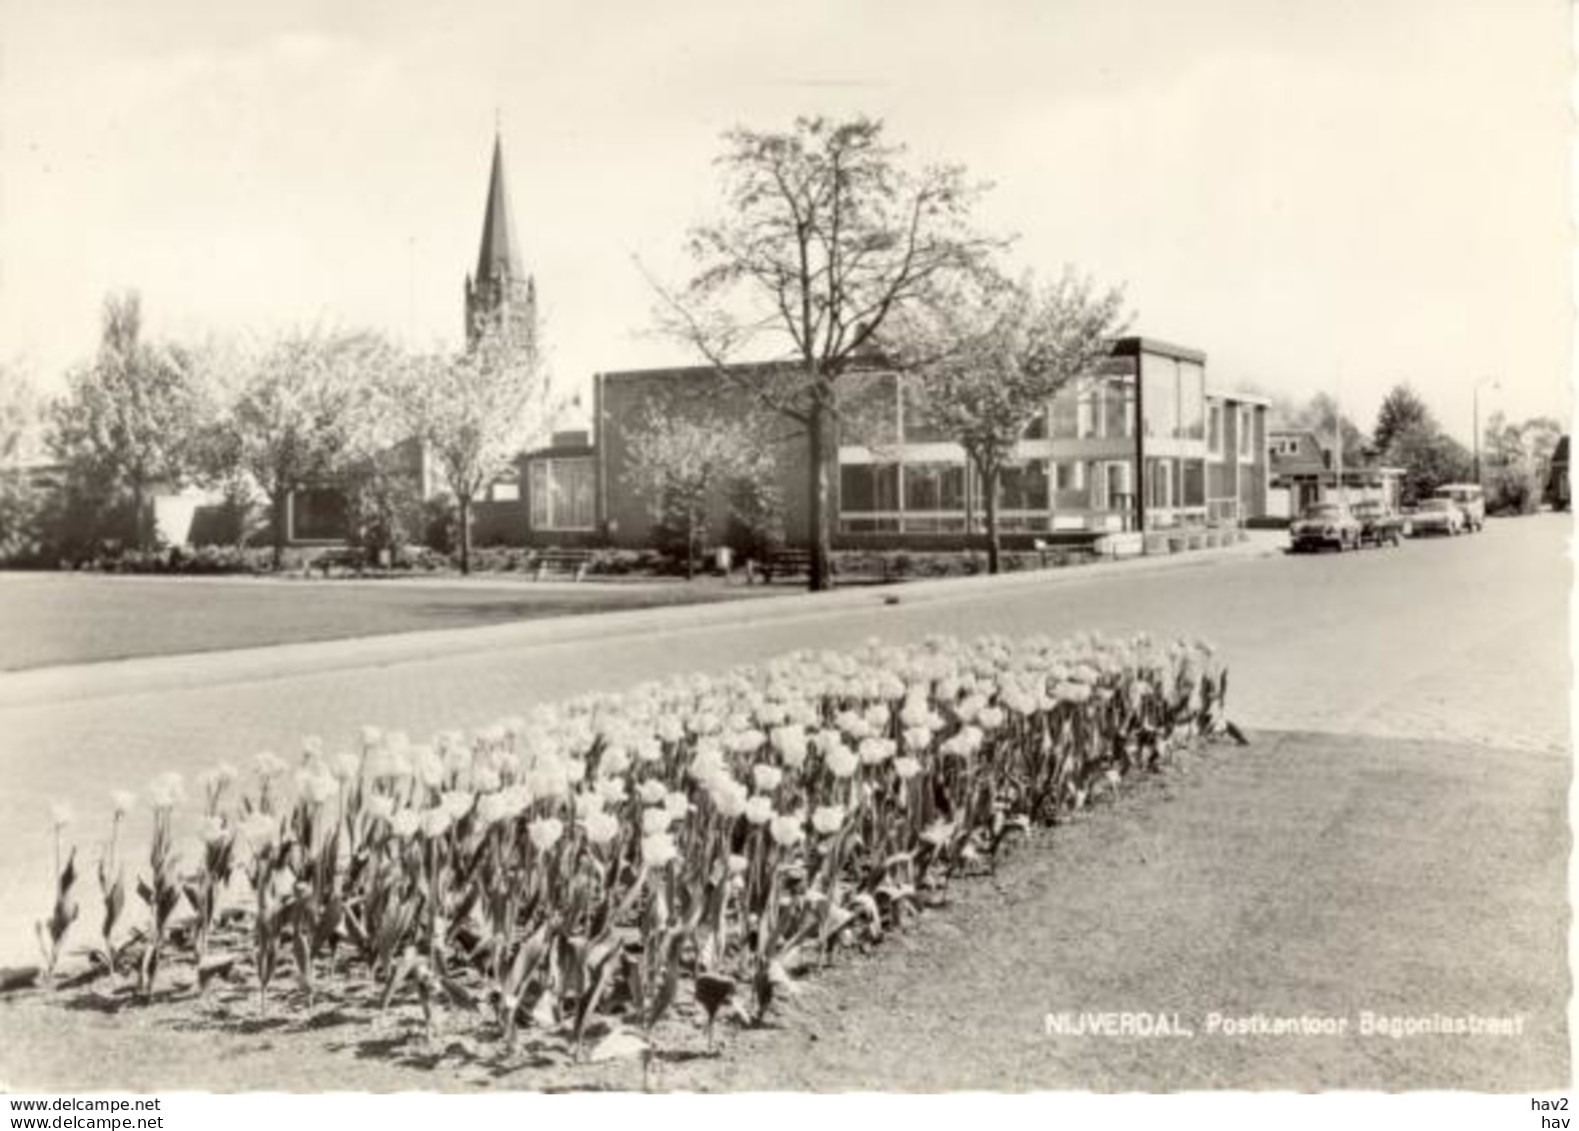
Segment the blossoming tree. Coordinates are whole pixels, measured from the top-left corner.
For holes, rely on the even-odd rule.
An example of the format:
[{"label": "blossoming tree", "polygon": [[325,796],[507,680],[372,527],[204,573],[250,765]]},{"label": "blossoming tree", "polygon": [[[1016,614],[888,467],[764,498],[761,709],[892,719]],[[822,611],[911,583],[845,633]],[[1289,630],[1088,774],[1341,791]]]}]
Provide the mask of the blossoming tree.
[{"label": "blossoming tree", "polygon": [[[802,117],[786,132],[729,131],[721,159],[728,205],[726,218],[694,229],[687,245],[696,273],[679,293],[661,289],[663,327],[703,356],[723,379],[749,391],[762,407],[803,429],[808,457],[812,590],[830,587],[832,435],[848,377],[872,366],[878,335],[886,321],[949,275],[969,269],[1001,243],[974,232],[967,221],[980,191],[957,166],[909,167],[903,149],[885,139],[882,122],[862,116],[846,121]],[[775,354],[780,367],[740,366],[746,352]]]},{"label": "blossoming tree", "polygon": [[773,462],[770,450],[750,422],[725,418],[713,412],[674,413],[652,405],[631,431],[625,479],[636,491],[647,498],[653,523],[684,540],[687,579],[694,577],[697,557],[708,538],[710,513],[719,496],[741,483],[759,492],[772,476]]},{"label": "blossoming tree", "polygon": [[985,496],[989,573],[999,573],[1001,550],[998,515],[1000,486],[1004,470],[1014,464],[1016,445],[1055,394],[1094,369],[1123,325],[1122,294],[1117,289],[1099,291],[1090,280],[1067,271],[1054,283],[1038,286],[1030,276],[1014,281],[984,270],[953,286],[936,288],[925,303],[913,304],[890,321],[884,340],[886,356],[912,388],[920,414],[939,431],[957,440],[974,466]]},{"label": "blossoming tree", "polygon": [[238,362],[228,357],[215,365],[231,370],[238,386],[221,428],[224,450],[218,460],[242,468],[266,495],[272,513],[272,539],[275,567],[280,566],[287,537],[287,502],[292,493],[314,483],[333,481],[359,448],[355,439],[365,426],[359,414],[369,403],[365,395],[374,373],[389,363],[390,350],[379,337],[363,333],[331,332],[316,328],[286,333],[258,348],[243,349]]},{"label": "blossoming tree", "polygon": [[521,338],[490,323],[467,351],[452,355],[409,358],[401,391],[411,430],[429,449],[441,478],[456,500],[459,523],[462,573],[469,573],[473,504],[490,483],[508,469],[521,451],[547,440],[560,407],[553,400],[548,371],[534,336]]}]

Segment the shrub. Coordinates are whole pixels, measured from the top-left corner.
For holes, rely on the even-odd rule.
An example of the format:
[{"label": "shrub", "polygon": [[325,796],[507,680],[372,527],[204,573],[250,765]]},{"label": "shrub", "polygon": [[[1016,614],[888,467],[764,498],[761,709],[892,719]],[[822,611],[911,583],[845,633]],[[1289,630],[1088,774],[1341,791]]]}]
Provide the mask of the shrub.
[{"label": "shrub", "polygon": [[430,549],[446,555],[456,551],[459,541],[458,516],[454,497],[446,493],[440,493],[429,498],[423,502],[421,516],[422,543]]}]

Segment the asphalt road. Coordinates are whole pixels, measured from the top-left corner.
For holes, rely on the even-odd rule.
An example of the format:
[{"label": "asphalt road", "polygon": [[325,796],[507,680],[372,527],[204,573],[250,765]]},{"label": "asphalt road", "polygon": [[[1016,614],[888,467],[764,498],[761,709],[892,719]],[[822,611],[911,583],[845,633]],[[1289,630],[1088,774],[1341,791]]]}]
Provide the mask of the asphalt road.
[{"label": "asphalt road", "polygon": [[[1552,1085],[1567,1079],[1566,800],[1569,777],[1568,521],[1561,515],[1493,522],[1482,535],[1338,555],[1264,558],[1001,587],[961,586],[955,597],[846,602],[742,624],[677,609],[646,615],[639,633],[586,640],[496,637],[490,650],[405,658],[370,651],[368,663],[300,673],[216,667],[212,683],[190,673],[181,685],[30,698],[0,709],[5,788],[0,794],[0,955],[14,955],[48,900],[47,800],[72,797],[85,822],[104,818],[109,788],[140,785],[163,768],[193,774],[220,757],[243,762],[261,748],[290,753],[308,732],[347,742],[360,722],[412,731],[474,725],[591,688],[617,688],[675,670],[712,670],[801,647],[953,634],[1144,630],[1206,636],[1230,665],[1230,715],[1259,734],[1251,757],[1203,772],[1158,826],[1115,819],[1107,836],[1135,835],[1172,863],[1165,872],[1112,866],[1124,853],[1091,857],[1103,883],[1122,886],[1134,915],[1094,898],[1084,908],[1101,953],[1139,956],[1092,981],[1061,974],[1055,989],[1021,995],[1020,1031],[1050,1009],[1178,1008],[1200,1021],[1215,1002],[1239,1011],[1350,1009],[1524,1011],[1532,1043],[1481,1050],[1403,1042],[1378,1046],[1218,1042],[1218,1060],[1202,1059],[1198,1042],[1158,1080],[1153,1059],[1097,1078],[1057,1071],[1038,1085],[1018,1062],[1025,1086],[1275,1086],[1491,1086],[1524,1063]],[[882,1044],[884,1004],[851,985],[857,1016],[844,1063],[850,1075],[781,1076],[787,1086],[1005,1086],[1007,1060],[941,1059],[929,1070],[924,1046],[897,1057]],[[951,1033],[1002,1022],[972,1013],[984,969],[1008,975],[1018,961],[1013,923],[1059,931],[1069,893],[1032,885],[988,952],[946,936],[914,960],[964,972]],[[770,1049],[725,1079],[696,1081],[703,1086],[764,1085],[779,1068]],[[1067,1045],[1066,1066],[1098,1055],[1090,1041]],[[868,1046],[889,1057],[890,1076],[858,1054]],[[1047,1062],[1049,1045],[1038,1036],[1027,1054]]]}]

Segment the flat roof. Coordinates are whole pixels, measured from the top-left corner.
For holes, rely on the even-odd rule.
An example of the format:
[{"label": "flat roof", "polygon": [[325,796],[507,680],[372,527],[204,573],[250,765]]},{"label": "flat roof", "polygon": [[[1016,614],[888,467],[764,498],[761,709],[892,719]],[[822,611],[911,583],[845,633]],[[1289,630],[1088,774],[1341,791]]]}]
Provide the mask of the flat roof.
[{"label": "flat roof", "polygon": [[1212,398],[1231,400],[1242,403],[1259,405],[1265,407],[1271,407],[1271,398],[1264,395],[1228,389],[1207,387],[1206,396]]},{"label": "flat roof", "polygon": [[594,373],[594,378],[613,379],[638,378],[681,377],[718,373],[723,370],[747,374],[794,372],[798,371],[800,363],[793,359],[777,361],[732,362],[721,365],[705,362],[689,365],[676,365],[617,370],[601,370]]},{"label": "flat roof", "polygon": [[1170,343],[1159,339],[1141,336],[1127,336],[1119,338],[1114,341],[1110,352],[1117,356],[1135,356],[1142,352],[1148,352],[1204,365],[1207,356],[1203,351]]}]

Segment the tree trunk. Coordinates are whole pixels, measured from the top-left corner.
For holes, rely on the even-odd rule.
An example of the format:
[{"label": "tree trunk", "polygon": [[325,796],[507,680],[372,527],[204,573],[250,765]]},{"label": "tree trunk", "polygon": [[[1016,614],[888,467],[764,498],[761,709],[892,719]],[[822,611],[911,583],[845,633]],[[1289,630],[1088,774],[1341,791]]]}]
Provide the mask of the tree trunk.
[{"label": "tree trunk", "polygon": [[277,485],[270,496],[273,515],[272,530],[272,559],[274,572],[278,572],[282,569],[287,535],[287,511],[289,491]]},{"label": "tree trunk", "polygon": [[688,582],[694,580],[695,572],[695,561],[698,523],[697,512],[693,509],[687,512],[686,533],[686,578]]},{"label": "tree trunk", "polygon": [[145,536],[146,526],[144,519],[144,480],[141,474],[134,473],[132,477],[133,507],[133,522],[132,537],[134,549],[140,551],[144,549],[147,541]]},{"label": "tree trunk", "polygon": [[833,588],[831,569],[830,479],[827,466],[827,408],[820,394],[814,399],[808,423],[809,530],[810,552],[809,588],[813,591],[824,591]]},{"label": "tree trunk", "polygon": [[988,571],[989,575],[997,575],[1000,571],[1001,550],[998,513],[998,484],[1001,470],[994,465],[982,475],[986,497],[986,508]]},{"label": "tree trunk", "polygon": [[460,560],[460,568],[463,576],[470,574],[471,540],[471,508],[469,496],[461,496],[457,498],[459,512]]}]

